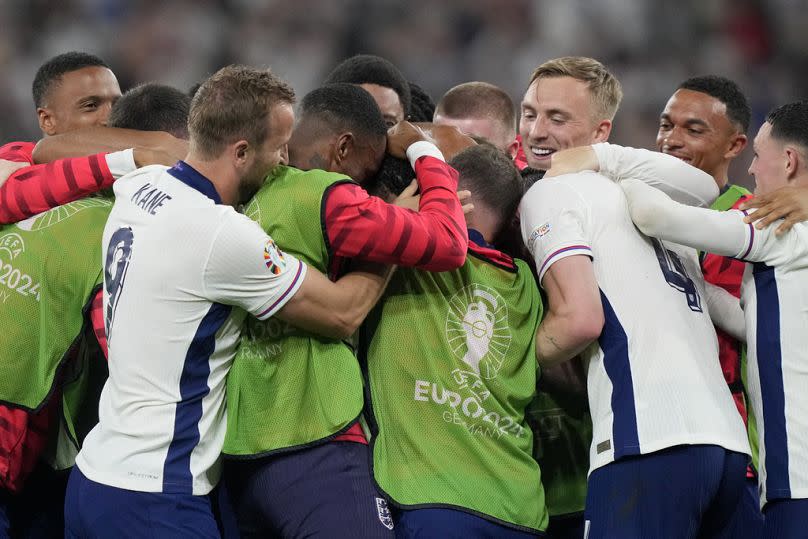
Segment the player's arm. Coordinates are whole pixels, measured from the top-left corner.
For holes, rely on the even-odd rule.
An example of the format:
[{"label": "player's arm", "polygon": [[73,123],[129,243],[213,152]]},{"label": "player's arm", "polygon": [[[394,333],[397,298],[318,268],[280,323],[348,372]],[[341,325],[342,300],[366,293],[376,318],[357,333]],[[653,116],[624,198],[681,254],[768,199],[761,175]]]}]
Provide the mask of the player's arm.
[{"label": "player's arm", "polygon": [[764,262],[771,265],[779,264],[806,254],[806,246],[793,234],[776,235],[772,226],[759,230],[744,221],[744,212],[733,210],[721,212],[704,208],[696,208],[677,203],[660,191],[634,179],[628,179],[620,182],[628,201],[631,217],[635,224],[644,234],[695,248],[699,250],[752,262]]},{"label": "player's arm", "polygon": [[326,276],[310,268],[289,254],[283,253],[257,224],[243,215],[233,213],[226,218],[219,229],[208,256],[204,277],[204,294],[211,301],[241,307],[254,316],[263,320],[275,315],[298,327],[327,337],[346,338],[352,334],[379,298],[391,274],[391,268],[367,267],[348,274],[336,282],[329,281]]},{"label": "player's arm", "polygon": [[287,322],[301,329],[328,337],[344,339],[354,334],[381,296],[393,272],[393,266],[366,263],[345,275],[335,282],[330,281],[325,275],[313,269],[309,268],[301,286],[287,303],[278,311],[277,316]]},{"label": "player's arm", "polygon": [[93,331],[97,341],[105,358],[108,358],[108,352],[103,301],[103,289],[99,288],[95,295],[93,296],[89,312],[89,318],[92,325]]},{"label": "player's arm", "polygon": [[407,155],[415,171],[420,190],[419,211],[415,212],[384,202],[381,198],[371,196],[356,184],[337,184],[329,190],[324,201],[325,228],[331,248],[336,255],[387,264],[395,264],[432,271],[447,271],[458,268],[465,262],[468,240],[463,209],[457,193],[457,172],[444,161],[441,151],[433,144],[424,140],[424,135],[407,122],[402,122],[392,129],[388,147],[394,155]]},{"label": "player's arm", "polygon": [[552,366],[575,357],[600,336],[605,320],[599,291],[591,259],[583,255],[576,255],[559,260],[546,271],[541,283],[548,297],[548,312],[537,330],[536,339],[536,353],[539,363],[545,366]]},{"label": "player's arm", "polygon": [[522,235],[525,243],[535,260],[540,284],[547,294],[548,304],[547,314],[539,326],[536,336],[536,353],[538,361],[544,366],[551,366],[575,357],[600,335],[605,321],[600,294],[591,259],[592,255],[586,232],[588,225],[588,207],[578,193],[563,182],[542,182],[532,186],[520,204]]},{"label": "player's arm", "polygon": [[672,156],[647,150],[620,146],[607,143],[601,143],[593,145],[569,149],[558,152],[552,156],[551,167],[545,177],[556,176],[586,170],[596,171],[616,181],[629,178],[637,179],[664,192],[677,201],[691,206],[708,207],[719,194],[717,186],[713,178],[704,172]]},{"label": "player's arm", "polygon": [[188,142],[164,132],[152,131],[142,131],[100,126],[76,130],[44,138],[38,142],[33,152],[34,163],[48,163],[64,158],[86,156],[94,154],[113,152],[133,148],[135,161],[139,167],[151,164],[160,164],[171,166],[186,156],[188,149]]},{"label": "player's arm", "polygon": [[705,300],[707,304],[711,319],[715,326],[724,331],[737,340],[744,342],[746,341],[746,331],[744,314],[740,304],[740,300],[724,289],[709,282],[705,281]]},{"label": "player's arm", "polygon": [[756,223],[756,229],[762,229],[778,220],[783,219],[776,229],[776,234],[781,234],[791,229],[794,224],[808,220],[808,187],[786,186],[764,195],[758,196],[744,202],[739,208],[743,210],[755,209],[756,210],[745,218],[746,223]]},{"label": "player's arm", "polygon": [[137,168],[131,149],[107,154],[99,154],[83,157],[60,159],[52,163],[26,166],[15,170],[0,187],[0,225],[17,222],[60,205],[88,196],[112,185],[115,179]]},{"label": "player's arm", "polygon": [[0,159],[0,186],[2,186],[11,175],[15,172],[21,168],[28,166],[26,163],[12,161],[4,159]]}]

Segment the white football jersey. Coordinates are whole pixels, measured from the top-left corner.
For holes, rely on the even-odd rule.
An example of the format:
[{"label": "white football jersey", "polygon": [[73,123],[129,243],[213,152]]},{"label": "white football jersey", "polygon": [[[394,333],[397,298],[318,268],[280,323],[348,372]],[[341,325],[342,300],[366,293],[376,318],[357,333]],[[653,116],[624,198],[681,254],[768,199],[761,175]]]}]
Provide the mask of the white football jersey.
[{"label": "white football jersey", "polygon": [[103,234],[104,304],[109,351],[109,376],[99,402],[99,424],[89,433],[75,463],[92,481],[128,490],[203,495],[209,492],[219,479],[219,459],[226,427],[224,391],[226,376],[233,359],[246,311],[262,320],[272,315],[292,297],[305,277],[306,266],[291,256],[282,253],[256,223],[222,203],[212,183],[182,161],[170,170],[160,166],[145,167],[120,179],[114,185],[116,200]]},{"label": "white football jersey", "polygon": [[[747,226],[750,233],[750,244],[745,259],[754,262],[747,264],[742,284],[742,301],[746,323],[747,345],[747,388],[757,422],[759,441],[759,477],[762,506],[767,500],[808,498],[808,225],[801,223],[780,238],[775,235],[776,224],[759,231]],[[740,212],[732,211],[737,221],[741,220]]]},{"label": "white football jersey", "polygon": [[750,451],[744,425],[736,409],[719,364],[715,332],[706,306],[700,269],[692,251],[643,236],[632,223],[624,194],[617,184],[598,173],[585,172],[539,181],[528,191],[520,205],[523,239],[533,255],[541,278],[554,263],[570,255],[591,256],[601,295],[606,324],[600,338],[582,353],[588,364],[588,392],[594,430],[590,456],[590,472],[621,457],[644,454],[683,444],[712,444],[749,455]]}]

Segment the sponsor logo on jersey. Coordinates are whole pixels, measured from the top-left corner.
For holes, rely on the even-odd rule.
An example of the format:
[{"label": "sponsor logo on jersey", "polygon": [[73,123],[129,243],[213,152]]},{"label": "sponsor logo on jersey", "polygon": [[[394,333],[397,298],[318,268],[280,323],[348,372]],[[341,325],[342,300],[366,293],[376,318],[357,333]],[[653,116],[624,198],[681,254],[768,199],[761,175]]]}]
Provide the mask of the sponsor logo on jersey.
[{"label": "sponsor logo on jersey", "polygon": [[394,525],[393,521],[387,502],[383,498],[375,497],[377,513],[379,520],[383,526],[390,530],[394,530]]},{"label": "sponsor logo on jersey", "polygon": [[551,230],[551,226],[549,222],[547,222],[535,228],[530,234],[528,242],[529,244],[536,240],[536,239],[544,237]]},{"label": "sponsor logo on jersey", "polygon": [[267,267],[273,275],[278,275],[286,269],[286,263],[283,254],[271,238],[267,240],[264,249],[264,260]]}]

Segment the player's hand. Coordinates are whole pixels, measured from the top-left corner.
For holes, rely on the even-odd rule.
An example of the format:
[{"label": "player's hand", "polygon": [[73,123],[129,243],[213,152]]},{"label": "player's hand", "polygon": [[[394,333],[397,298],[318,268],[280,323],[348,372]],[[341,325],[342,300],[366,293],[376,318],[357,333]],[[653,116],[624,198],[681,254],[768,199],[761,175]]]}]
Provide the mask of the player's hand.
[{"label": "player's hand", "polygon": [[149,165],[158,164],[169,166],[173,166],[178,161],[185,158],[188,152],[188,141],[177,138],[167,133],[162,133],[159,144],[154,146],[142,147],[135,147],[133,152],[135,163],[138,168]]},{"label": "player's hand", "polygon": [[464,134],[454,126],[441,125],[437,125],[430,123],[423,122],[414,124],[425,132],[441,151],[447,161],[452,159],[458,153],[470,146],[476,145],[474,139]]},{"label": "player's hand", "polygon": [[406,159],[406,151],[409,146],[416,142],[424,140],[432,142],[428,136],[422,129],[411,123],[406,121],[402,121],[392,127],[388,130],[387,141],[387,153],[397,158]]},{"label": "player's hand", "polygon": [[[417,193],[419,186],[417,180],[413,180],[392,202],[394,205],[415,211],[419,211],[420,197]],[[471,199],[471,192],[467,190],[462,190],[457,192],[458,199],[461,202],[464,215],[467,215],[473,211],[474,205],[470,202],[462,203]]]},{"label": "player's hand", "polygon": [[785,186],[765,195],[757,196],[742,203],[740,209],[744,210],[756,208],[754,212],[744,218],[745,223],[756,222],[755,227],[761,229],[780,219],[785,219],[774,232],[778,235],[786,232],[792,228],[794,224],[808,220],[808,187]]},{"label": "player's hand", "polygon": [[420,195],[416,194],[419,187],[417,180],[412,180],[410,184],[394,199],[392,203],[397,206],[415,211],[419,210]]},{"label": "player's hand", "polygon": [[0,186],[2,186],[8,178],[12,174],[19,169],[28,166],[28,163],[20,162],[16,162],[3,159],[0,159]]},{"label": "player's hand", "polygon": [[551,166],[544,175],[544,178],[548,178],[588,170],[599,171],[599,163],[597,155],[591,146],[581,146],[558,151],[551,156]]}]

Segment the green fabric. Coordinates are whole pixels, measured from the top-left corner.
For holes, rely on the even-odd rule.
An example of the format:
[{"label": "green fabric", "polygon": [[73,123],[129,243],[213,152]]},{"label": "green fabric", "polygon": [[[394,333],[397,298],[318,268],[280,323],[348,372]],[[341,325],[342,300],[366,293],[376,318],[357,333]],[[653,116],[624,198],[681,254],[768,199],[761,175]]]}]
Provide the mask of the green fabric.
[{"label": "green fabric", "polygon": [[[747,404],[746,409],[748,417],[747,430],[752,453],[752,463],[755,470],[758,470],[759,455],[759,443],[757,431],[756,420],[753,409],[749,404],[749,399],[746,392],[747,384],[747,374],[746,345],[739,342],[741,353],[741,376],[744,389],[744,396]],[[738,201],[741,198],[752,194],[750,191],[740,186],[729,183],[727,189],[713,202],[711,209],[722,211],[730,210]]]},{"label": "green fabric", "polygon": [[586,398],[573,401],[562,395],[555,395],[544,389],[539,380],[539,390],[528,411],[535,438],[534,456],[541,467],[547,507],[550,517],[582,512],[585,505],[589,463],[589,454],[592,438],[592,421]]},{"label": "green fabric", "polygon": [[728,184],[726,190],[715,200],[711,206],[711,209],[722,211],[726,211],[732,208],[740,198],[751,194],[750,191],[740,186],[732,184]]},{"label": "green fabric", "polygon": [[[328,438],[348,427],[360,414],[363,404],[363,387],[360,369],[352,348],[345,342],[323,338],[302,332],[274,317],[263,322],[248,316],[235,362],[229,372],[226,392],[228,425],[223,452],[231,456],[252,456],[314,443]],[[329,273],[331,258],[321,219],[324,194],[332,185],[352,181],[343,175],[316,170],[306,171],[280,165],[273,171],[245,210],[245,214],[258,222],[284,252],[290,253],[318,271]]]},{"label": "green fabric", "polygon": [[113,203],[105,198],[88,198],[61,206],[19,223],[0,227],[0,315],[4,332],[0,345],[0,401],[33,410],[43,406],[53,390],[56,376],[72,348],[76,346],[84,323],[83,311],[102,281],[101,254],[103,228]]},{"label": "green fabric", "polygon": [[363,329],[361,358],[366,359],[375,428],[373,443],[374,476],[380,488],[398,505],[406,507],[453,506],[480,514],[502,523],[529,530],[544,530],[548,522],[539,466],[532,457],[532,433],[525,419],[525,410],[535,394],[537,368],[534,339],[542,307],[536,284],[527,265],[518,260],[517,271],[506,270],[470,252],[464,265],[455,271],[435,273],[399,268],[378,306],[374,310]]}]

